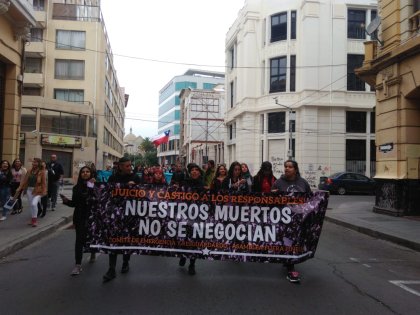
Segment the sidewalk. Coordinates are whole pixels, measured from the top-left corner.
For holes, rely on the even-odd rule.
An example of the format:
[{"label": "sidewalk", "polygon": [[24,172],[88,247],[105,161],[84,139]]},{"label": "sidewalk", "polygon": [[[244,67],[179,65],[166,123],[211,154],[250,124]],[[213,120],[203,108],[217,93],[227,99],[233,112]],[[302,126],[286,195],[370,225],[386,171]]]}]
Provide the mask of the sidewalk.
[{"label": "sidewalk", "polygon": [[[0,259],[34,242],[39,239],[51,234],[61,227],[72,222],[72,217],[74,209],[67,206],[63,205],[60,197],[58,197],[56,209],[55,211],[47,210],[46,216],[43,218],[38,218],[38,227],[33,227],[27,224],[31,221],[31,216],[28,204],[27,197],[23,195],[23,212],[20,214],[12,215],[9,213],[5,221],[0,222]],[[72,186],[65,186],[65,187],[62,193],[71,199],[72,190]]]},{"label": "sidewalk", "polygon": [[[420,251],[420,217],[394,217],[386,215],[374,213],[372,210],[373,204],[370,202],[359,203],[353,207],[347,204],[333,207],[329,205],[326,215],[325,220],[357,231],[377,238],[387,240],[415,250]],[[55,211],[53,212],[48,210],[45,217],[38,219],[38,227],[32,227],[26,224],[30,221],[30,214],[28,210],[28,205],[26,196],[23,198],[24,210],[20,215],[8,215],[7,220],[0,222],[0,259],[52,233],[61,227],[72,222],[73,209],[63,205],[60,198]],[[65,186],[64,193],[67,197],[71,198],[71,192],[72,186]]]}]

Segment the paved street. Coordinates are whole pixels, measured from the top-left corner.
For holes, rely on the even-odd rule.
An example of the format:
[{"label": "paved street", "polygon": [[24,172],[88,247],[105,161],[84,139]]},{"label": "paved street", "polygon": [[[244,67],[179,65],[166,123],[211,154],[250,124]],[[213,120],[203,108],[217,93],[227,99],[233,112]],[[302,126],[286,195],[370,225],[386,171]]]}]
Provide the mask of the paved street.
[{"label": "paved street", "polygon": [[[126,275],[119,274],[115,280],[102,285],[101,277],[107,267],[107,256],[102,254],[94,264],[83,263],[84,272],[78,277],[69,276],[73,263],[74,230],[63,229],[1,260],[0,270],[2,305],[2,314],[198,314],[381,314],[418,314],[420,283],[420,253],[382,240],[375,239],[357,232],[326,222],[315,259],[310,260],[297,267],[302,272],[302,283],[298,285],[290,284],[285,278],[285,271],[281,266],[274,264],[219,262],[215,261],[197,261],[197,276],[189,276],[184,268],[178,267],[176,258],[133,256],[130,273]],[[119,259],[118,268],[122,265]]]}]

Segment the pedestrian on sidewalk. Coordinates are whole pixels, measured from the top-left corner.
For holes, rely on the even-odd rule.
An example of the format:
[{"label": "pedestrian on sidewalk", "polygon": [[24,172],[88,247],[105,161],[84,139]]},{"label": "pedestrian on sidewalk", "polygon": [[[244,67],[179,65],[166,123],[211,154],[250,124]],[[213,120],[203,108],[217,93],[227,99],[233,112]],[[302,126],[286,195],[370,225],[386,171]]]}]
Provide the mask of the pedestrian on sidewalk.
[{"label": "pedestrian on sidewalk", "polygon": [[[297,162],[292,160],[288,160],[284,162],[284,174],[280,178],[276,180],[272,186],[272,192],[278,192],[292,194],[296,192],[305,193],[310,193],[311,191],[310,186],[306,180],[300,176],[299,168]],[[300,277],[299,272],[295,270],[294,264],[290,263],[286,263],[285,266],[287,269],[287,278],[290,282],[295,283],[300,283]]]},{"label": "pedestrian on sidewalk", "polygon": [[45,172],[42,168],[42,161],[38,158],[34,158],[32,162],[32,168],[27,172],[25,177],[16,191],[14,198],[17,198],[22,191],[26,190],[26,192],[31,211],[31,222],[28,224],[36,228],[37,224],[38,204],[43,196],[47,194],[47,189]]},{"label": "pedestrian on sidewalk", "polygon": [[[90,213],[89,195],[91,195],[93,186],[95,179],[91,170],[90,167],[85,166],[80,169],[78,177],[77,183],[73,188],[71,200],[61,194],[60,196],[62,199],[64,204],[70,207],[74,207],[73,222],[76,231],[75,250],[75,266],[71,273],[72,276],[76,276],[80,274],[82,270],[82,264],[83,250],[85,245],[88,228],[88,220]],[[90,262],[94,262],[96,258],[95,253],[91,251]]]},{"label": "pedestrian on sidewalk", "polygon": [[[131,160],[125,157],[121,157],[118,162],[118,170],[114,174],[109,177],[108,183],[116,183],[132,185],[138,184],[142,183],[140,177],[135,173],[133,171],[131,164]],[[109,253],[109,267],[107,272],[103,276],[103,282],[107,282],[110,281],[116,277],[116,270],[117,254],[113,253]],[[123,262],[122,266],[121,273],[129,273],[129,266],[130,254],[123,254]]]},{"label": "pedestrian on sidewalk", "polygon": [[[13,197],[16,193],[17,188],[21,185],[20,184],[26,175],[27,171],[25,167],[24,168],[21,161],[18,157],[13,161],[11,169],[12,177],[11,190],[11,194]],[[21,197],[22,194],[20,193],[17,198],[17,200],[11,213],[12,215],[21,213],[23,209]]]},{"label": "pedestrian on sidewalk", "polygon": [[50,158],[50,162],[48,164],[47,162],[48,176],[48,198],[50,199],[51,205],[51,211],[55,211],[58,193],[60,184],[63,179],[63,176],[64,172],[63,167],[57,160],[57,156],[53,153]]},{"label": "pedestrian on sidewalk", "polygon": [[6,202],[10,199],[11,188],[12,176],[10,163],[6,160],[2,160],[4,161],[1,161],[0,172],[0,206],[3,207],[2,216],[0,219],[0,221],[2,221],[6,220],[7,216],[8,209],[5,206]]},{"label": "pedestrian on sidewalk", "polygon": [[[45,217],[48,205],[48,194],[47,194],[43,196],[42,195],[40,203],[38,203],[38,217],[42,217],[41,218]],[[47,165],[45,161],[42,161],[41,166],[42,164],[42,168],[45,173],[46,179],[46,184],[48,188],[48,174]]]}]

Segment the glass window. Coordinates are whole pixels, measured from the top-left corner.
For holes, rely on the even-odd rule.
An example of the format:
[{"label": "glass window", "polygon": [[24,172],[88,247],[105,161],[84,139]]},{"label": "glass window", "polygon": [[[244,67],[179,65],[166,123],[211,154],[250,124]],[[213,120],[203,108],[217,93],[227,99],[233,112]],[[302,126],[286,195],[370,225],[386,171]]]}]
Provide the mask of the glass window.
[{"label": "glass window", "polygon": [[230,97],[230,107],[233,108],[235,104],[235,85],[233,80],[231,83],[230,81],[230,87],[229,91]]},{"label": "glass window", "polygon": [[59,49],[80,50],[84,50],[86,46],[86,33],[83,31],[60,30],[57,30],[56,35],[56,48]]},{"label": "glass window", "polygon": [[356,75],[354,70],[362,66],[364,58],[364,55],[360,55],[348,54],[347,57],[347,90],[350,91],[365,91],[365,82],[363,81]]},{"label": "glass window", "polygon": [[285,116],[286,118],[285,112],[276,112],[274,113],[269,113],[268,116],[268,133],[280,133],[285,132]]},{"label": "glass window", "polygon": [[83,103],[84,101],[84,90],[80,90],[60,89],[55,89],[54,92],[54,98],[56,99],[65,101],[70,102],[74,102]]},{"label": "glass window", "polygon": [[280,58],[275,58],[270,60],[270,93],[275,92],[285,92],[286,90],[286,82],[287,62],[287,58],[285,57],[278,57]]},{"label": "glass window", "polygon": [[296,11],[291,11],[291,39],[296,39]]},{"label": "glass window", "polygon": [[33,0],[33,9],[36,11],[44,11],[45,9],[45,7],[44,0]]},{"label": "glass window", "polygon": [[25,73],[42,73],[42,58],[29,58],[28,56],[25,60]]},{"label": "glass window", "polygon": [[296,84],[296,56],[292,55],[290,57],[290,92],[294,92],[296,88],[295,86]]},{"label": "glass window", "polygon": [[366,16],[366,12],[365,10],[361,10],[349,9],[348,12],[348,28],[347,30],[348,34],[348,38],[357,39],[365,39]]},{"label": "glass window", "polygon": [[346,132],[353,133],[366,133],[366,112],[351,111],[347,111],[346,114]]},{"label": "glass window", "polygon": [[79,80],[84,80],[85,64],[84,60],[72,60],[56,59],[55,62],[55,77],[56,79]]},{"label": "glass window", "polygon": [[36,130],[36,109],[34,108],[22,108],[21,115],[21,131],[24,132],[30,132]]},{"label": "glass window", "polygon": [[86,133],[85,129],[86,125],[86,116],[82,115],[63,112],[47,110],[41,109],[41,114],[40,131],[42,132],[62,134],[80,136],[84,136]]},{"label": "glass window", "polygon": [[287,39],[287,12],[284,12],[271,16],[271,42],[274,42]]},{"label": "glass window", "polygon": [[375,111],[374,111],[370,113],[370,133],[375,133],[376,126],[375,121],[376,123],[376,115]]},{"label": "glass window", "polygon": [[24,95],[41,96],[42,90],[42,88],[38,87],[23,87],[23,95]]},{"label": "glass window", "polygon": [[43,38],[43,29],[41,28],[31,28],[30,32],[31,34],[30,42],[42,42]]},{"label": "glass window", "polygon": [[359,140],[347,139],[346,142],[346,160],[349,161],[353,160],[364,161],[366,160],[366,141],[364,140]]}]

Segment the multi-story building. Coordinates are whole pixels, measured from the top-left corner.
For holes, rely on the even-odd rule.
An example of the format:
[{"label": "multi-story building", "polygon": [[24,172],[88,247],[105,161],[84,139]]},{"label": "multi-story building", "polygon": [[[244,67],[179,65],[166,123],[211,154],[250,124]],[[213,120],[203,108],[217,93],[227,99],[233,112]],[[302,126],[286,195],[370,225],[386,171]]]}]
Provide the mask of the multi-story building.
[{"label": "multi-story building", "polygon": [[23,61],[26,46],[30,35],[30,27],[35,26],[36,23],[33,9],[30,1],[22,0],[0,0],[0,119],[1,123],[0,128],[0,152],[1,158],[11,162],[18,156],[19,150],[19,131],[22,97]]},{"label": "multi-story building", "polygon": [[375,178],[378,184],[374,211],[395,215],[420,215],[420,209],[420,65],[420,0],[402,0],[398,1],[384,0],[378,0],[380,19],[368,27],[368,32],[373,33],[377,32],[380,40],[371,41],[366,43],[364,66],[358,69],[358,74],[372,86],[376,88],[376,141],[377,151],[376,174]]},{"label": "multi-story building", "polygon": [[83,1],[33,0],[36,20],[36,26],[31,29],[31,38],[26,47],[21,122],[21,157],[27,165],[32,157],[48,159],[50,154],[55,153],[64,167],[65,177],[76,177],[80,166],[94,162],[99,170],[123,155],[124,118],[128,97],[119,85],[114,66],[112,51],[101,12],[99,0]]},{"label": "multi-story building", "polygon": [[223,85],[217,85],[213,90],[193,89],[190,88],[181,90],[180,97],[181,122],[180,142],[181,146],[180,151],[180,156],[184,164],[193,163],[200,165],[206,164],[208,160],[214,160],[217,164],[224,163],[224,110],[224,90]]},{"label": "multi-story building", "polygon": [[124,139],[124,153],[126,153],[130,155],[136,155],[145,153],[140,148],[144,140],[144,138],[140,136],[136,136],[132,131],[132,128],[130,128],[130,133],[125,136]]},{"label": "multi-story building", "polygon": [[159,134],[163,134],[163,131],[170,130],[170,139],[168,143],[163,144],[158,147],[158,160],[161,165],[174,163],[178,160],[180,152],[179,142],[180,136],[180,100],[179,95],[181,90],[187,88],[196,89],[211,90],[215,85],[224,83],[224,73],[211,71],[195,70],[190,69],[183,74],[172,78],[159,92],[159,116],[158,128]]},{"label": "multi-story building", "polygon": [[371,88],[355,75],[354,69],[362,65],[364,52],[363,42],[369,38],[364,29],[377,14],[376,1],[368,0],[337,1],[331,0],[315,0],[311,1],[297,0],[247,0],[238,17],[229,30],[226,39],[226,121],[227,133],[225,154],[227,163],[234,161],[247,162],[253,173],[257,172],[263,160],[271,161],[276,177],[283,173],[283,162],[291,157],[299,163],[301,172],[313,188],[317,185],[320,177],[340,171],[354,171],[372,176],[375,170],[375,148],[374,117],[375,95]]}]

